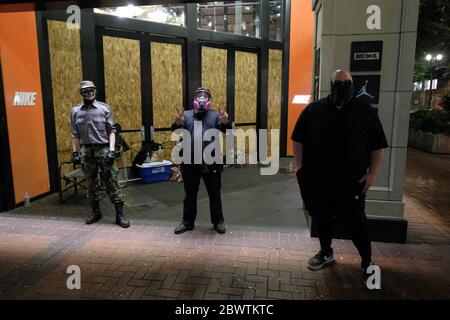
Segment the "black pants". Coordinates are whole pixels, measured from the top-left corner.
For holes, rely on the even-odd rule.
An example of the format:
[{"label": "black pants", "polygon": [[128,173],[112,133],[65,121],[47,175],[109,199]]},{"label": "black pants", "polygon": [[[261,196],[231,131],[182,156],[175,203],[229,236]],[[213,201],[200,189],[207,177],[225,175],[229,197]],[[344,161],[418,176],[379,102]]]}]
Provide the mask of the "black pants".
[{"label": "black pants", "polygon": [[[330,250],[333,237],[333,223],[336,222],[344,227],[350,232],[350,236],[364,264],[370,262],[372,257],[372,247],[370,237],[369,226],[365,212],[365,195],[361,195],[356,199],[351,199],[343,203],[342,198],[334,202],[336,206],[339,210],[334,210],[330,208],[330,212],[317,213],[313,216],[317,220],[320,245],[321,249],[326,250]],[[335,214],[330,214],[333,210]]]},{"label": "black pants", "polygon": [[197,214],[197,196],[199,188],[200,180],[202,177],[209,197],[210,209],[210,215],[212,224],[215,225],[224,221],[222,209],[221,194],[221,170],[209,170],[205,172],[201,168],[200,166],[192,165],[182,165],[182,175],[184,184],[185,194],[183,213],[183,223],[190,225],[194,224]]},{"label": "black pants", "polygon": [[361,193],[364,183],[352,182],[342,182],[344,180],[334,179],[341,182],[341,185],[329,190],[324,190],[322,182],[326,179],[309,175],[304,168],[297,172],[297,177],[301,193],[304,203],[310,214],[318,222],[318,231],[321,249],[326,250],[330,250],[333,236],[333,224],[336,222],[349,231],[352,240],[359,253],[364,264],[370,262],[372,253],[370,235],[368,221],[365,212],[365,194]]}]

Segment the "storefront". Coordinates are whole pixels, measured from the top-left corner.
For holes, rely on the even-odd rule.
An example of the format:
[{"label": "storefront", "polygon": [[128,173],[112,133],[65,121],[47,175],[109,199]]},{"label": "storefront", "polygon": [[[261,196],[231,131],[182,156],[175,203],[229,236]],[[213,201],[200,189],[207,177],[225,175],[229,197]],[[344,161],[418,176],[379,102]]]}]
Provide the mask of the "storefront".
[{"label": "storefront", "polygon": [[22,202],[26,193],[31,197],[35,197],[45,194],[50,191],[47,151],[51,148],[46,146],[46,135],[44,123],[44,116],[47,111],[43,109],[43,99],[41,85],[39,55],[35,13],[29,10],[34,8],[30,5],[10,5],[2,8],[0,23],[0,49],[1,79],[2,85],[0,89],[2,98],[0,102],[1,126],[1,176],[0,189],[2,193],[0,204],[3,210],[11,208]]},{"label": "storefront", "polygon": [[[35,198],[57,190],[59,162],[71,159],[71,147],[69,115],[72,106],[80,101],[78,86],[82,79],[94,80],[98,88],[98,99],[110,104],[131,148],[125,156],[129,166],[144,141],[154,140],[163,144],[169,153],[172,146],[169,128],[178,107],[188,108],[195,88],[205,85],[211,89],[215,108],[226,106],[231,119],[237,128],[280,129],[279,156],[292,156],[291,133],[299,115],[309,101],[329,94],[330,74],[338,68],[348,68],[354,77],[355,95],[363,96],[377,111],[390,145],[386,151],[380,174],[367,195],[367,213],[374,226],[387,241],[405,241],[407,223],[404,218],[403,190],[419,0],[325,0],[303,1],[278,0],[274,1],[240,1],[91,8],[39,7],[37,11],[32,5],[0,6],[0,49],[1,79],[0,94],[1,138],[0,205],[2,211],[21,204],[25,194]],[[79,26],[73,23],[79,11]]]},{"label": "storefront", "polygon": [[[80,101],[78,85],[83,78],[93,80],[98,86],[98,99],[111,105],[124,136],[131,148],[126,155],[126,161],[129,166],[144,141],[152,139],[163,144],[169,153],[172,146],[169,128],[177,108],[189,107],[195,87],[205,86],[211,89],[216,108],[226,106],[236,128],[280,129],[280,156],[292,155],[289,133],[307,99],[300,104],[292,104],[295,95],[309,96],[311,89],[313,22],[314,13],[309,2],[265,1],[210,2],[187,4],[90,8],[81,8],[78,27],[72,19],[78,8],[44,7],[5,5],[0,7],[0,43],[4,98],[0,100],[2,116],[2,210],[9,209],[23,202],[25,192],[32,198],[56,191],[58,180],[58,164],[71,158],[71,143],[69,116],[72,106]],[[32,95],[34,100],[30,105],[16,103],[22,93]]]}]

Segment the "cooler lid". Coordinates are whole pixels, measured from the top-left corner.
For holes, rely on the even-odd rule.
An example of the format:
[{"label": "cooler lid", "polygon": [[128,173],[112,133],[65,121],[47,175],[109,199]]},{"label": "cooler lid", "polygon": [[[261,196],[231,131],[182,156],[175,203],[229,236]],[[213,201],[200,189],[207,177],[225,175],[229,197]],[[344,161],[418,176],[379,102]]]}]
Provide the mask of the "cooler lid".
[{"label": "cooler lid", "polygon": [[136,166],[140,168],[146,168],[159,167],[163,166],[172,165],[172,162],[167,160],[163,160],[165,161],[157,162],[158,161],[148,163],[144,163],[141,165],[137,164]]}]

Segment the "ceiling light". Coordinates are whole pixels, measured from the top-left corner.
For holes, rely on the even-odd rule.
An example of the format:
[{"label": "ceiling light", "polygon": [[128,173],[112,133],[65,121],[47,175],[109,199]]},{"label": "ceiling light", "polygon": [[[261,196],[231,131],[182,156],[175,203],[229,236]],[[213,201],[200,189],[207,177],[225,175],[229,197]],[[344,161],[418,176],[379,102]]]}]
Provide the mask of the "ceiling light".
[{"label": "ceiling light", "polygon": [[152,21],[162,23],[164,23],[169,19],[170,15],[163,9],[157,8],[159,9],[153,10],[155,11],[150,11],[147,13],[147,17]]},{"label": "ceiling light", "polygon": [[126,6],[117,7],[114,13],[116,15],[120,17],[127,17],[129,18],[139,16],[144,12],[144,9],[141,8],[130,4]]}]

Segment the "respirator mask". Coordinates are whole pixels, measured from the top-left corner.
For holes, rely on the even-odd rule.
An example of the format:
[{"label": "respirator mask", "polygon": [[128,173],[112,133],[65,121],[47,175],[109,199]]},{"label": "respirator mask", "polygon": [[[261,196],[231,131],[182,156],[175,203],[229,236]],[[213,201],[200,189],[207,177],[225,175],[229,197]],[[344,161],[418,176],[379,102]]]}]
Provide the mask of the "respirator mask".
[{"label": "respirator mask", "polygon": [[96,96],[96,90],[93,88],[89,88],[91,89],[84,89],[80,91],[80,93],[84,101],[86,101],[90,102],[94,100]]},{"label": "respirator mask", "polygon": [[206,112],[210,109],[211,104],[209,91],[206,89],[197,89],[193,104],[194,110],[196,114],[202,114]]},{"label": "respirator mask", "polygon": [[352,80],[339,80],[331,81],[331,98],[333,103],[337,106],[343,106],[350,101],[353,95],[353,84]]}]

